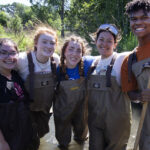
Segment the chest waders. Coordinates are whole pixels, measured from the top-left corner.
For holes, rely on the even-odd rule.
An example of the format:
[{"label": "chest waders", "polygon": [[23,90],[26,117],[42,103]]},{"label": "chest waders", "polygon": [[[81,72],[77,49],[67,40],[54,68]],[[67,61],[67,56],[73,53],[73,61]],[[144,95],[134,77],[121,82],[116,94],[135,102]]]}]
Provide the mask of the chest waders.
[{"label": "chest waders", "polygon": [[66,147],[66,150],[71,140],[72,130],[73,127],[74,139],[75,141],[79,143],[77,144],[82,144],[86,139],[88,130],[87,125],[87,121],[84,120],[86,120],[84,115],[85,105],[85,81],[84,77],[80,77],[80,79],[74,80],[66,80],[60,81],[59,86],[57,92],[58,93],[56,96],[54,106],[54,111],[55,131],[55,135],[57,140],[58,140],[60,147]]},{"label": "chest waders", "polygon": [[37,129],[38,135],[39,137],[43,137],[45,134],[49,132],[49,127],[48,123],[51,115],[49,112],[52,105],[52,103],[54,95],[55,80],[54,73],[56,67],[56,64],[52,64],[53,60],[52,58],[50,66],[51,64],[52,71],[53,73],[35,73],[34,70],[34,64],[33,62],[31,53],[29,53],[27,54],[29,65],[29,75],[28,75],[26,80],[25,83],[26,88],[30,95],[30,98],[33,99],[33,103],[31,103],[30,107],[32,120],[33,122],[33,126]]},{"label": "chest waders", "polygon": [[[29,111],[28,107],[26,105],[23,100],[16,100],[15,102],[5,103],[1,103],[0,106],[0,128],[2,132],[5,139],[9,145],[10,149],[13,150],[32,150],[28,148],[31,146],[28,146],[32,143],[32,139],[33,133],[32,126],[30,118]],[[35,150],[34,147],[33,150]],[[35,145],[34,146],[35,148]]]},{"label": "chest waders", "polygon": [[[132,66],[132,71],[134,74],[136,78],[138,85],[138,89],[142,91],[142,90],[147,89],[148,79],[149,81],[150,75],[150,58],[148,58],[141,61],[137,62],[135,62]],[[150,150],[150,104],[148,104],[148,106],[144,122],[143,127],[141,133],[141,135],[139,145],[139,150]]]},{"label": "chest waders", "polygon": [[115,57],[113,57],[110,64],[107,68],[107,70],[105,73],[97,75],[91,75],[89,76],[88,85],[89,99],[88,104],[89,118],[88,116],[89,136],[89,150],[125,150],[127,145],[128,140],[130,133],[130,128],[131,124],[130,122],[131,116],[130,111],[131,113],[131,108],[129,99],[122,93],[121,88],[118,84],[115,77],[111,75],[112,68],[115,61]]}]

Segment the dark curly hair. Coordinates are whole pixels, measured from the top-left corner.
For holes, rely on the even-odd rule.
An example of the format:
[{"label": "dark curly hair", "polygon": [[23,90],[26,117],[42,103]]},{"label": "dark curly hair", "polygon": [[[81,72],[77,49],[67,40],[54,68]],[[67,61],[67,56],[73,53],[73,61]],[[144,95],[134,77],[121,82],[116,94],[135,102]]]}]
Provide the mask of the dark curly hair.
[{"label": "dark curly hair", "polygon": [[116,25],[112,24],[108,24],[114,27],[118,32],[118,34],[116,35],[112,33],[109,29],[110,28],[104,29],[99,29],[99,27],[95,33],[94,32],[95,40],[96,41],[97,41],[100,34],[100,33],[108,31],[106,32],[108,32],[112,34],[114,39],[115,43],[118,43],[121,39],[122,38],[121,35],[121,30],[118,29]]},{"label": "dark curly hair", "polygon": [[18,48],[16,43],[12,40],[8,38],[0,38],[0,50],[1,48],[4,44],[11,43],[12,43],[17,52],[18,52]]},{"label": "dark curly hair", "polygon": [[124,12],[128,15],[129,15],[134,12],[138,11],[142,9],[145,14],[150,11],[150,0],[134,0],[126,4],[125,9],[126,11]]}]

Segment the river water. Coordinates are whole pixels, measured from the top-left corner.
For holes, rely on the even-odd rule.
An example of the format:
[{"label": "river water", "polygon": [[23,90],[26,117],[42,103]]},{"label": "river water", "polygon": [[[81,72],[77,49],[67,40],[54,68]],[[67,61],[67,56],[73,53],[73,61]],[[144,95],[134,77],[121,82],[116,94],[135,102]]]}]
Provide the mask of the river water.
[{"label": "river water", "polygon": [[[52,116],[49,123],[50,127],[50,133],[46,134],[41,140],[40,146],[39,150],[60,150],[57,146],[58,144],[56,139],[55,138],[55,130],[53,116]],[[127,150],[132,150],[134,145],[136,134],[139,122],[141,110],[141,107],[138,106],[140,105],[134,104],[132,106],[133,109],[132,110],[133,114],[132,112],[132,124],[131,133],[128,144]],[[72,140],[69,146],[69,150],[88,150],[88,139],[85,143],[84,146],[79,146],[76,142]]]}]

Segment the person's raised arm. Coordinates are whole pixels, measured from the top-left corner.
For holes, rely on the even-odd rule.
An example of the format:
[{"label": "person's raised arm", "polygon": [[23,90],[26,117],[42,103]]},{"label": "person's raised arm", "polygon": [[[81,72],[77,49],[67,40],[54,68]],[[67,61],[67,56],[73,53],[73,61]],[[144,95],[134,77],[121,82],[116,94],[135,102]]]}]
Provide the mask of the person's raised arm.
[{"label": "person's raised arm", "polygon": [[0,129],[0,150],[10,150],[10,148],[3,135],[2,131]]}]

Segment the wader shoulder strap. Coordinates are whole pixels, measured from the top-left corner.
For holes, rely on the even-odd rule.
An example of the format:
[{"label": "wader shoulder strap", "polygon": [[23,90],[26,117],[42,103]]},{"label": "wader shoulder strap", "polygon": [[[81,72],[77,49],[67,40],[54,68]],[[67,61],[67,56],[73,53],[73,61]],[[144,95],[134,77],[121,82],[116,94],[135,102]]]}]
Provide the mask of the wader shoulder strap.
[{"label": "wader shoulder strap", "polygon": [[56,67],[56,63],[53,57],[51,57],[51,65],[50,63],[52,71],[52,72],[55,79],[56,79],[57,70]]},{"label": "wader shoulder strap", "polygon": [[34,92],[33,94],[34,82],[34,65],[31,52],[28,52],[27,55],[28,61],[29,75],[29,91],[30,97],[33,101]]},{"label": "wader shoulder strap", "polygon": [[131,82],[132,69],[132,65],[137,62],[136,51],[135,50],[129,55],[128,62],[128,81]]},{"label": "wader shoulder strap", "polygon": [[87,80],[93,72],[97,66],[100,59],[99,57],[90,68],[88,71],[87,76]]},{"label": "wader shoulder strap", "polygon": [[110,63],[111,64],[107,66],[106,77],[106,87],[111,87],[111,74],[114,63],[116,59],[117,55],[115,54],[112,59]]}]

